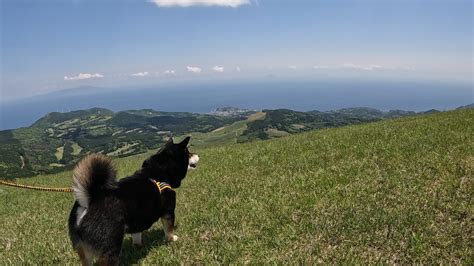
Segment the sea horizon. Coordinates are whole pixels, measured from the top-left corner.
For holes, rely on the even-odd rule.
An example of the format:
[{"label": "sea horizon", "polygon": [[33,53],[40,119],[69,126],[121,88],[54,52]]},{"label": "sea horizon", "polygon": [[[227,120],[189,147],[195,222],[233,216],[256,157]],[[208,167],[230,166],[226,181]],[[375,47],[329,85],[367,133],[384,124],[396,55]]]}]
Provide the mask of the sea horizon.
[{"label": "sea horizon", "polygon": [[468,82],[409,81],[345,79],[341,80],[281,80],[267,81],[211,82],[172,84],[167,84],[115,87],[103,87],[85,86],[76,88],[66,89],[26,98],[17,99],[1,103],[0,130],[12,129],[31,125],[35,121],[50,112],[66,112],[97,107],[110,109],[115,112],[134,109],[152,109],[160,111],[177,112],[208,113],[218,107],[229,106],[255,110],[284,108],[299,111],[310,111],[314,110],[325,111],[354,107],[368,107],[386,111],[392,110],[423,111],[432,109],[443,110],[450,110],[473,102],[473,86]]}]

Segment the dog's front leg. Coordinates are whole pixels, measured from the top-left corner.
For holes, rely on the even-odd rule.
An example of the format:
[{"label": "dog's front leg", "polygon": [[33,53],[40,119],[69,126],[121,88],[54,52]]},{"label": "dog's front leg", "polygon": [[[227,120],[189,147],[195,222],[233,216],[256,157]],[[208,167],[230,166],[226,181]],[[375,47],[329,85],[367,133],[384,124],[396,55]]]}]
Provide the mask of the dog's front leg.
[{"label": "dog's front leg", "polygon": [[131,234],[132,238],[133,245],[140,246],[142,246],[143,242],[142,244],[142,232],[137,233]]},{"label": "dog's front leg", "polygon": [[84,266],[88,266],[93,265],[93,254],[88,250],[83,247],[84,246],[78,245],[77,249],[76,250],[78,254],[81,261],[81,264]]},{"label": "dog's front leg", "polygon": [[172,242],[177,240],[179,238],[174,234],[175,222],[175,214],[173,213],[169,213],[171,214],[167,214],[162,217],[161,218],[165,235],[165,240],[168,242]]}]

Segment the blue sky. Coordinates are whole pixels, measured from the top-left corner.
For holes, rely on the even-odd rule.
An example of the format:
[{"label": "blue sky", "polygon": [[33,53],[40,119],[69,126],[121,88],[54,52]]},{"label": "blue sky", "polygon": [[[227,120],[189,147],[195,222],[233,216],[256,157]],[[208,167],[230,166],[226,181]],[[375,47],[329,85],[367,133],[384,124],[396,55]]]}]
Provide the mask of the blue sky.
[{"label": "blue sky", "polygon": [[407,79],[437,80],[472,83],[472,0],[371,0],[305,0],[197,0],[113,1],[49,0],[41,1],[1,0],[1,97],[5,100],[50,92],[56,90],[87,85],[96,86],[111,86],[227,80],[232,83],[241,80],[264,80],[269,78],[294,79],[336,79],[340,78]]}]

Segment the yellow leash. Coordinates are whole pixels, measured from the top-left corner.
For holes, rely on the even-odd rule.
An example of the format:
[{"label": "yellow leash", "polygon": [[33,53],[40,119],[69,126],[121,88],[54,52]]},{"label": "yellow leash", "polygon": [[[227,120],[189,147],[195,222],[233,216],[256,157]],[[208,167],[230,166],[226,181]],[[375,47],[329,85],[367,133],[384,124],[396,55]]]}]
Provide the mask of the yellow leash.
[{"label": "yellow leash", "polygon": [[40,191],[60,192],[73,192],[73,189],[71,188],[57,188],[41,187],[28,185],[24,185],[12,182],[1,180],[0,179],[0,184],[13,187],[22,188]]},{"label": "yellow leash", "polygon": [[[0,184],[13,187],[22,188],[40,191],[61,192],[73,192],[73,188],[55,188],[43,187],[27,185],[24,185],[16,183],[3,180],[0,179]],[[161,194],[163,190],[168,189],[169,189],[173,190],[169,184],[165,182],[158,182],[154,181],[159,190]]]}]

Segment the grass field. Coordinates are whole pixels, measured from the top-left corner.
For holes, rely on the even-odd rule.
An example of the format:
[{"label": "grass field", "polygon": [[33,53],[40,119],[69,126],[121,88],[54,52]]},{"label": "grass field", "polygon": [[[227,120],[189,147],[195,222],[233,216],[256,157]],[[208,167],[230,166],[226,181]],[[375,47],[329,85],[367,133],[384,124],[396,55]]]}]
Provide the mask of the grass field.
[{"label": "grass field", "polygon": [[236,143],[239,137],[247,128],[247,124],[252,121],[253,121],[265,118],[265,113],[261,112],[258,112],[251,115],[245,120],[235,122],[230,125],[219,128],[211,132],[206,133],[196,132],[191,133],[186,135],[192,136],[192,141],[191,146],[197,148],[206,148],[221,145],[225,145],[231,143]]},{"label": "grass field", "polygon": [[[178,241],[169,245],[163,243],[161,225],[157,223],[144,236],[145,245],[141,248],[132,247],[130,236],[125,240],[121,262],[150,264],[165,263],[371,263],[448,263],[472,265],[474,261],[474,209],[473,205],[474,147],[473,135],[474,113],[471,109],[380,122],[362,125],[316,131],[272,140],[194,150],[200,154],[201,162],[197,170],[190,173],[177,192],[178,198],[177,205]],[[67,234],[67,217],[73,201],[72,194],[31,191],[0,186],[0,262],[8,264],[68,264],[80,262],[71,248]],[[46,186],[67,186],[71,184],[70,171],[55,175],[43,176],[20,180],[24,183]],[[130,174],[140,166],[144,155],[115,160],[121,176]]]}]

